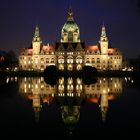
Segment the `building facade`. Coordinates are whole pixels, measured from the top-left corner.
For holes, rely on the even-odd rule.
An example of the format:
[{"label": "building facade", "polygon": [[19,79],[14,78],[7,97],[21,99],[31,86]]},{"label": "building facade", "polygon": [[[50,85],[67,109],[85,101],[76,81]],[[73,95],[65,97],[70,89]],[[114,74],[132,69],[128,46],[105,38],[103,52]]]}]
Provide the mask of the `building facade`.
[{"label": "building facade", "polygon": [[20,52],[19,59],[19,69],[24,70],[34,70],[43,71],[47,66],[54,65],[60,70],[70,70],[68,71],[77,70],[81,70],[83,66],[90,66],[95,67],[99,70],[121,70],[122,68],[122,55],[121,51],[117,48],[113,48],[109,46],[109,43],[108,38],[106,34],[106,29],[104,25],[102,27],[100,40],[98,45],[96,45],[86,46],[84,42],[81,42],[80,37],[80,30],[78,26],[75,22],[73,16],[73,12],[69,9],[67,20],[65,24],[63,26],[61,31],[61,35],[60,42],[57,42],[54,46],[52,45],[46,44],[48,45],[43,45],[41,39],[38,26],[36,27],[34,36],[32,42],[32,46],[29,48],[25,48]]}]

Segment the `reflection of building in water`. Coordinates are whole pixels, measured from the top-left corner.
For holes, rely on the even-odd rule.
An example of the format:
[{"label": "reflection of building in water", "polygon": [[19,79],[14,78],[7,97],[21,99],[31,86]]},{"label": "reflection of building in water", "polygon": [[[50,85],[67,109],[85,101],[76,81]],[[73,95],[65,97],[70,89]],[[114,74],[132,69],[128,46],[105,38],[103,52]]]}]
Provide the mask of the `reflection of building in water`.
[{"label": "reflection of building in water", "polygon": [[63,78],[63,77],[59,79],[57,85],[57,92],[58,94],[56,96],[57,100],[59,100],[59,103],[61,107],[62,113],[62,118],[65,124],[74,124],[78,122],[80,118],[80,106],[82,99],[83,94],[84,96],[83,89],[83,84],[81,79],[79,78],[75,79],[71,78],[64,79],[66,78]]},{"label": "reflection of building in water", "polygon": [[109,104],[108,106],[108,101],[111,100],[115,99],[115,97],[119,96],[122,92],[122,84],[123,80],[120,78],[99,78],[96,84],[86,85],[85,87],[85,91],[88,101],[92,102],[93,103],[98,103],[101,109],[102,119],[104,120],[106,119],[106,115],[108,108]]},{"label": "reflection of building in water", "polygon": [[27,78],[26,77],[24,78],[19,78],[18,83],[19,81],[19,92],[23,94],[30,100],[32,100],[32,105],[35,113],[35,117],[37,121],[39,118],[40,113],[41,109],[41,104],[44,103],[48,103],[48,104],[52,101],[55,91],[55,87],[56,86],[52,87],[44,82],[44,78],[40,77],[42,78],[29,78],[31,77]]},{"label": "reflection of building in water", "polygon": [[78,78],[74,79],[70,77],[68,78],[63,78],[63,77],[58,79],[57,84],[53,87],[45,83],[43,78],[21,78],[18,80],[19,84],[19,92],[24,94],[28,99],[32,100],[32,104],[36,115],[36,119],[38,119],[41,108],[42,103],[48,103],[48,104],[55,98],[58,102],[61,107],[62,113],[62,117],[63,121],[67,124],[73,124],[78,122],[80,118],[80,106],[82,101],[87,99],[88,102],[99,104],[100,110],[101,108],[102,119],[105,120],[109,104],[109,100],[113,100],[114,99],[121,94],[122,90],[122,79],[120,78],[98,78],[98,79],[97,83],[89,85],[84,85],[82,81],[82,79]]}]

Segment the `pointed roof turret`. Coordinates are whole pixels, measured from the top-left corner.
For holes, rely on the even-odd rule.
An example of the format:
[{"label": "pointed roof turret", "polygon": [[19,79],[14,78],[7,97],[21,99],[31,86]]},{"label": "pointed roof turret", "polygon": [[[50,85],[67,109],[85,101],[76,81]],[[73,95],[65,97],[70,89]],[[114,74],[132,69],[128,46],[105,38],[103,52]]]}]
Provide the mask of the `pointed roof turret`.
[{"label": "pointed roof turret", "polygon": [[104,22],[103,24],[101,34],[101,40],[106,41],[108,40],[106,33],[106,29],[104,25]]},{"label": "pointed roof turret", "polygon": [[58,48],[59,51],[65,51],[65,49],[63,45],[64,44],[60,44]]},{"label": "pointed roof turret", "polygon": [[36,41],[41,42],[41,39],[39,31],[39,27],[37,26],[36,26],[34,35],[33,40],[34,43]]},{"label": "pointed roof turret", "polygon": [[67,49],[67,51],[74,51],[74,49],[71,43],[69,43]]},{"label": "pointed roof turret", "polygon": [[34,107],[35,120],[37,122],[39,122],[40,115],[41,107]]},{"label": "pointed roof turret", "polygon": [[78,43],[76,49],[76,51],[84,51],[81,44],[82,43]]},{"label": "pointed roof turret", "polygon": [[106,121],[106,117],[108,108],[106,107],[101,107],[101,111],[102,121],[105,122]]}]

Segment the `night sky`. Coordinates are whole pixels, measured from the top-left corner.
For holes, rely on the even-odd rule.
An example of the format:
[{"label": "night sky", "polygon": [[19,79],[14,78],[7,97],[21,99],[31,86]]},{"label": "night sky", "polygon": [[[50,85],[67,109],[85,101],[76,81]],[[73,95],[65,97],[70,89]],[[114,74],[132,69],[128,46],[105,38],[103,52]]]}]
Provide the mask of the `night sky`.
[{"label": "night sky", "polygon": [[85,41],[86,45],[94,45],[98,43],[100,37],[102,24],[104,20],[107,31],[107,35],[110,43],[112,47],[120,48],[125,56],[133,58],[139,56],[140,54],[140,0],[70,0],[52,0],[1,0],[0,7],[0,49],[9,50],[14,50],[18,54],[20,49],[24,47],[29,47],[31,43],[34,32],[35,25],[39,25],[41,34],[41,37],[44,44],[47,43],[53,44],[60,39],[60,32],[62,27],[66,20],[68,8],[71,4],[74,14],[74,18],[77,24],[79,25],[81,33],[81,40]]}]

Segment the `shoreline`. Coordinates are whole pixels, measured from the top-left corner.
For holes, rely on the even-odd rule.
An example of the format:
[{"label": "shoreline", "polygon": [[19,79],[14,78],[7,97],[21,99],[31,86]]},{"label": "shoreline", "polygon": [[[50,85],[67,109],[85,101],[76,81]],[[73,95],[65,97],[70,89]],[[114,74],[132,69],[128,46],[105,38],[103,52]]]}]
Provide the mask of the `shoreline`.
[{"label": "shoreline", "polygon": [[[11,71],[0,71],[0,77],[6,77],[4,76],[15,77],[43,77],[45,76],[44,72],[38,71],[15,71],[17,72]],[[104,72],[99,71],[95,76],[96,77],[140,77],[140,72],[138,71],[134,72],[130,72],[126,71],[128,72],[124,71],[126,72],[122,71],[102,71]],[[57,74],[58,78],[60,76],[65,76],[63,77],[68,76],[77,77],[81,76],[82,72],[81,71],[79,72],[58,72]]]}]

